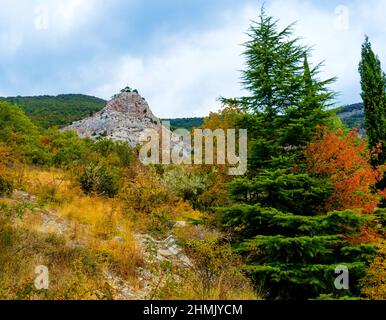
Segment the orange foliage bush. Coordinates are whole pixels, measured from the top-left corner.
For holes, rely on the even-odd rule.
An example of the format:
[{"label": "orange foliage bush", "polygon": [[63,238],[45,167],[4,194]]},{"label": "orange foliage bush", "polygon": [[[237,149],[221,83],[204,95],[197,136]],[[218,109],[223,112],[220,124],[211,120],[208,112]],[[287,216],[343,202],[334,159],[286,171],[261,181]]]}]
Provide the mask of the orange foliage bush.
[{"label": "orange foliage bush", "polygon": [[[196,169],[197,174],[208,176],[208,184],[207,188],[199,198],[200,205],[204,208],[208,208],[220,206],[226,206],[232,203],[227,185],[234,177],[228,174],[229,164],[222,165],[215,162],[214,166],[202,166]],[[231,129],[239,129],[239,123],[243,116],[243,112],[240,108],[233,106],[224,106],[219,112],[211,112],[209,116],[205,118],[201,129],[208,129],[214,131],[218,129],[228,130]],[[217,140],[215,140],[213,149],[214,153],[214,159],[217,159]],[[203,150],[205,150],[205,143],[203,146]]]},{"label": "orange foliage bush", "polygon": [[371,227],[367,226],[361,228],[361,230],[357,233],[353,235],[346,235],[345,237],[346,241],[353,245],[370,244],[375,244],[379,243],[382,239],[382,235],[379,234],[376,230]]},{"label": "orange foliage bush", "polygon": [[379,172],[373,169],[369,163],[370,158],[370,154],[367,149],[366,142],[358,136],[357,132],[354,130],[347,134],[340,130],[336,133],[332,132],[326,132],[324,128],[320,128],[320,137],[310,144],[306,151],[307,163],[309,171],[315,175],[326,176],[330,178],[335,187],[334,193],[329,197],[324,206],[325,211],[352,209],[360,209],[365,213],[372,212],[377,206],[379,199],[379,194],[372,194],[372,188],[379,177]]}]

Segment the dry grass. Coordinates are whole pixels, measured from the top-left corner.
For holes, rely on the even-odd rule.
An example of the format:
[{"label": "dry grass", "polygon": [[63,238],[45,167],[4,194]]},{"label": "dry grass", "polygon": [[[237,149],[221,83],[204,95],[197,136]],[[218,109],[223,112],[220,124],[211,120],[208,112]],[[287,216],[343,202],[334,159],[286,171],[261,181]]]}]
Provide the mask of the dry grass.
[{"label": "dry grass", "polygon": [[[0,223],[0,243],[2,249],[0,253],[0,299],[107,299],[111,298],[111,290],[104,285],[103,274],[103,265],[96,254],[87,248],[72,248],[66,245],[66,239],[52,234],[42,234],[29,230],[13,227],[11,222],[3,219]],[[50,285],[48,290],[39,291],[34,288],[35,268],[40,265],[48,266],[49,271]]]},{"label": "dry grass", "polygon": [[[36,196],[39,204],[44,205],[44,211],[26,214],[22,220],[14,221],[16,226],[32,232],[43,232],[43,235],[52,236],[59,234],[62,228],[64,232],[62,237],[63,243],[62,247],[57,248],[58,254],[55,254],[55,263],[51,263],[50,272],[56,275],[57,282],[52,285],[57,291],[62,293],[64,299],[95,299],[95,288],[104,287],[106,281],[101,275],[108,271],[115,273],[135,287],[139,287],[138,282],[137,268],[143,265],[141,248],[134,239],[131,224],[123,213],[122,207],[116,200],[85,196],[73,182],[69,176],[60,171],[54,170],[45,171],[34,169],[25,172],[22,182],[23,189]],[[79,266],[84,265],[84,261],[78,257],[71,254],[59,254],[64,248],[83,249],[89,253],[87,259],[94,261],[94,269],[100,270],[98,277],[94,279],[88,274],[83,272]],[[25,265],[19,264],[19,269],[27,271],[27,266],[39,265],[39,253],[32,249],[27,252],[32,257],[22,257],[22,261],[30,261]],[[62,283],[74,283],[63,289]],[[25,279],[26,283],[31,283],[30,278],[19,277],[21,279]],[[31,278],[31,272],[24,272],[28,274]],[[45,222],[48,216],[49,223]],[[4,257],[4,251],[0,254]],[[9,264],[13,264],[10,259]]]},{"label": "dry grass", "polygon": [[[87,196],[82,193],[73,176],[60,170],[45,170],[34,168],[26,169],[22,167],[17,174],[17,186],[36,197],[36,202],[43,208],[33,212],[29,212],[21,219],[0,219],[0,299],[114,299],[114,291],[106,279],[106,273],[110,272],[129,283],[133,290],[141,288],[138,272],[138,268],[146,268],[142,250],[135,238],[135,233],[154,233],[163,236],[171,233],[170,221],[182,221],[192,219],[203,219],[205,215],[195,210],[187,203],[174,198],[169,198],[153,176],[149,187],[147,183],[148,179],[143,175],[139,176],[140,181],[139,185],[143,184],[145,192],[141,199],[141,190],[137,188],[125,198],[109,199],[96,196]],[[159,298],[186,299],[259,299],[247,279],[239,273],[234,265],[230,264],[216,275],[216,279],[203,294],[202,286],[203,282],[196,266],[190,270],[173,270],[169,273],[170,279],[154,296]],[[173,230],[182,245],[191,240],[200,240],[213,241],[221,236],[217,231],[208,231],[204,226],[189,226]],[[36,291],[33,286],[34,268],[38,265],[46,265],[50,271],[50,288],[47,292]],[[155,194],[162,194],[165,200],[155,204],[151,202]],[[162,290],[173,291],[173,295],[165,296]],[[135,210],[136,205],[143,210]],[[228,261],[216,261],[222,264]],[[163,270],[161,265],[159,271]]]}]

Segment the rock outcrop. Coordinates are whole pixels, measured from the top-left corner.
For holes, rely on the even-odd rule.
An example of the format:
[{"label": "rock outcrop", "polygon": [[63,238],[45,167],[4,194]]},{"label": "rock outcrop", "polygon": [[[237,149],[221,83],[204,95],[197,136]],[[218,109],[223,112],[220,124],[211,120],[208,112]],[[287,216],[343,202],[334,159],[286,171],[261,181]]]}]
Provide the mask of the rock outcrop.
[{"label": "rock outcrop", "polygon": [[140,144],[140,138],[142,133],[148,128],[160,131],[162,127],[161,122],[152,112],[146,100],[139,94],[136,91],[132,92],[124,91],[116,95],[109,101],[104,109],[93,115],[80,121],[75,122],[71,125],[63,129],[66,130],[73,130],[82,138],[88,137],[92,139],[103,137],[109,138],[116,141],[127,141],[130,146],[134,147]]}]

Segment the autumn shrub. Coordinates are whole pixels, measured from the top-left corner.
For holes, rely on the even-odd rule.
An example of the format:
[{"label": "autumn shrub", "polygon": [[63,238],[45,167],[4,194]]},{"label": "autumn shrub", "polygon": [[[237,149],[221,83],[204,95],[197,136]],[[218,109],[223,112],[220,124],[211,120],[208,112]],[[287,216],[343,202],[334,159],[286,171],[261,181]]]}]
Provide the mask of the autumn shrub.
[{"label": "autumn shrub", "polygon": [[211,210],[213,207],[232,205],[232,200],[229,192],[228,183],[234,179],[234,176],[229,176],[226,168],[213,168],[211,169],[207,169],[204,171],[207,177],[207,185],[205,189],[202,194],[198,198],[199,208],[205,211]]},{"label": "autumn shrub", "polygon": [[233,255],[230,245],[221,244],[216,240],[209,241],[201,240],[192,240],[187,242],[186,247],[187,254],[193,261],[193,268],[201,280],[198,289],[203,298],[209,295],[211,290],[220,285],[221,276],[225,271],[225,267],[224,261],[230,261]]},{"label": "autumn shrub", "polygon": [[312,142],[308,147],[306,151],[308,170],[315,175],[328,177],[336,189],[326,201],[324,207],[325,211],[352,209],[360,209],[366,212],[371,212],[376,208],[379,201],[379,196],[372,193],[372,188],[376,183],[379,175],[377,171],[373,169],[369,163],[370,159],[370,153],[368,152],[365,140],[361,139],[354,129],[346,135],[342,130],[335,133],[322,128],[318,139]]},{"label": "autumn shrub", "polygon": [[[82,225],[78,225],[76,238],[72,238],[72,229],[60,236],[54,231],[42,232],[38,229],[34,229],[30,218],[35,214],[24,216],[17,224],[14,218],[18,215],[10,215],[6,213],[12,209],[9,205],[4,215],[0,209],[0,299],[77,300],[114,299],[117,293],[106,277],[106,272],[119,276],[133,286],[139,287],[137,269],[143,266],[142,252],[130,231],[130,227],[125,219],[121,219],[116,212],[112,217],[108,215],[104,217],[98,212],[98,218],[94,217],[88,221],[94,225],[87,229]],[[35,268],[39,265],[44,265],[48,267],[50,279],[49,290],[36,290],[34,286]],[[119,221],[120,228],[118,231],[114,222]],[[113,239],[113,236],[119,236],[120,241]],[[83,211],[85,206],[78,210]],[[92,200],[89,204],[91,209]]]},{"label": "autumn shrub", "polygon": [[11,156],[11,149],[6,147],[2,147],[0,143],[0,198],[1,196],[10,195],[13,191],[13,185],[11,171],[8,167],[11,165],[12,167],[13,162]]},{"label": "autumn shrub", "polygon": [[55,169],[51,169],[27,168],[29,169],[20,176],[19,187],[37,197],[37,201],[42,205],[57,204],[62,204],[74,195],[80,191],[69,182],[67,174],[61,170]]},{"label": "autumn shrub", "polygon": [[222,235],[218,230],[211,229],[207,226],[203,224],[195,224],[187,223],[186,226],[182,227],[175,228],[174,233],[179,242],[185,245],[189,241],[193,240],[194,241],[214,241],[222,237]]},{"label": "autumn shrub", "polygon": [[386,300],[386,247],[385,243],[379,244],[379,249],[378,253],[376,257],[368,269],[365,277],[361,280],[362,289],[362,293],[367,299],[374,300]]},{"label": "autumn shrub", "polygon": [[174,202],[174,199],[169,189],[162,183],[161,179],[154,169],[150,167],[148,168],[143,168],[139,167],[134,169],[133,175],[124,177],[123,186],[120,193],[120,197],[127,208],[144,213],[150,213],[161,206]]},{"label": "autumn shrub", "polygon": [[263,298],[252,285],[250,281],[241,271],[242,262],[238,256],[233,253],[229,244],[223,243],[217,239],[207,239],[205,240],[190,240],[186,242],[184,247],[191,264],[189,267],[178,267],[171,265],[165,267],[159,278],[163,281],[158,280],[153,292],[153,299],[159,299],[198,300],[254,300]]},{"label": "autumn shrub", "polygon": [[[11,219],[0,218],[0,299],[13,300],[44,300],[111,299],[111,292],[105,284],[103,272],[103,264],[98,255],[85,248],[72,248],[66,245],[66,241],[63,237],[52,234],[41,234],[31,230],[15,228]],[[40,265],[48,266],[50,280],[48,290],[37,290],[33,284],[36,277],[35,268]]]},{"label": "autumn shrub", "polygon": [[144,267],[144,261],[141,249],[132,235],[130,233],[121,236],[120,241],[112,239],[111,240],[102,242],[98,241],[90,241],[89,246],[92,250],[103,262],[106,267],[106,269],[128,282],[134,286],[139,286],[138,273],[138,268]]}]

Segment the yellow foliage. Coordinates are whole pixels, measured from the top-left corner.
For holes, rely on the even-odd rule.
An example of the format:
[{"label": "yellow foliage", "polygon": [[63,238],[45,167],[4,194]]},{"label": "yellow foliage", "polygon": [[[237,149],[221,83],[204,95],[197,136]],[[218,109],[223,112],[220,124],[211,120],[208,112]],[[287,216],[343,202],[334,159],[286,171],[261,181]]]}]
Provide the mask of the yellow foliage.
[{"label": "yellow foliage", "polygon": [[[85,196],[73,182],[70,176],[58,170],[47,170],[31,169],[24,176],[23,184],[28,192],[37,196],[38,200],[45,205],[45,210],[67,224],[68,229],[65,235],[65,243],[70,246],[79,245],[86,248],[96,260],[96,264],[100,268],[117,274],[137,288],[138,282],[137,268],[143,265],[143,258],[141,249],[133,236],[131,223],[123,212],[122,206],[118,200],[102,198],[95,196]],[[67,278],[69,285],[65,288],[60,284],[61,299],[94,299],[101,293],[89,288],[97,288],[100,283],[91,281],[88,276],[78,272],[74,279],[74,266],[77,261],[60,261],[68,266],[59,273],[61,278]],[[39,231],[39,226],[42,222],[38,215],[26,215],[23,220],[17,223],[18,226]],[[46,230],[44,231],[54,233],[58,230]],[[86,284],[82,290],[82,283]],[[76,287],[76,282],[81,283]],[[72,271],[68,271],[69,267]]]},{"label": "yellow foliage", "polygon": [[40,170],[36,168],[34,169],[26,170],[24,174],[22,186],[26,191],[38,197],[40,203],[44,204],[51,203],[62,203],[71,199],[75,195],[81,193],[79,189],[75,186],[66,174],[62,171],[53,169],[49,170]]},{"label": "yellow foliage", "polygon": [[[0,299],[56,299],[63,300],[114,299],[115,290],[106,278],[107,272],[127,282],[133,290],[141,290],[142,283],[139,279],[138,270],[152,268],[144,259],[142,249],[136,238],[134,232],[169,235],[172,231],[170,222],[209,218],[205,214],[193,209],[190,204],[174,196],[163,183],[155,170],[142,168],[137,166],[127,178],[118,199],[110,199],[84,195],[77,184],[76,179],[71,173],[55,170],[43,170],[36,168],[29,168],[20,174],[20,186],[26,191],[35,196],[44,209],[36,213],[29,212],[20,220],[0,221]],[[169,298],[178,299],[253,299],[257,298],[248,280],[241,274],[237,272],[236,258],[228,251],[228,255],[218,254],[218,250],[209,246],[189,253],[194,265],[190,270],[173,270],[170,274],[171,282],[165,281],[153,297],[166,298],[165,292],[173,286],[173,293]],[[173,230],[182,246],[193,240],[214,242],[223,235],[213,231],[209,231],[203,226],[190,226]],[[38,265],[47,265],[50,271],[50,288],[45,292],[35,291],[33,284],[35,275],[34,268]],[[210,266],[215,266],[213,279],[204,276]],[[52,228],[42,226],[48,215],[53,224]],[[205,265],[206,257],[211,257],[210,263]],[[65,230],[59,236],[57,228]],[[12,203],[13,199],[4,201]]]},{"label": "yellow foliage", "polygon": [[120,196],[128,208],[138,211],[148,213],[162,205],[171,203],[174,199],[172,198],[169,190],[162,183],[160,178],[153,168],[145,169],[138,167],[133,178],[126,179],[126,182],[121,191]]},{"label": "yellow foliage", "polygon": [[366,277],[362,281],[362,294],[368,298],[372,300],[386,300],[386,244],[379,245],[379,251],[377,256],[373,262],[368,269]]}]

